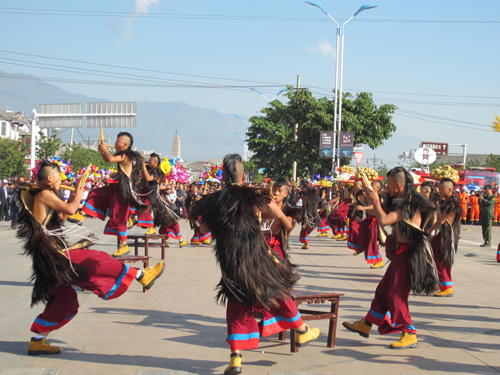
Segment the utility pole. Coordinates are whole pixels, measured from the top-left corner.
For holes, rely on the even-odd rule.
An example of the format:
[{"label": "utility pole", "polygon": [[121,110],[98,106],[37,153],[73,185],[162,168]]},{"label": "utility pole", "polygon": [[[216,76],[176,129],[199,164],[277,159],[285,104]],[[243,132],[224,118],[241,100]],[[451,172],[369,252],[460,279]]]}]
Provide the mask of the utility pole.
[{"label": "utility pole", "polygon": [[74,128],[71,128],[70,142],[70,146],[72,146],[73,142],[73,140]]},{"label": "utility pole", "polygon": [[[296,183],[297,177],[297,162],[295,161],[293,162],[292,171],[292,179],[293,183]],[[294,129],[294,141],[297,142],[298,138],[297,131],[298,133],[298,124],[295,124]],[[297,85],[296,89],[299,90],[300,84],[300,75],[297,75]]]},{"label": "utility pole", "polygon": [[108,143],[106,144],[110,145],[111,144],[110,139],[111,139],[111,135],[112,134],[108,133]]},{"label": "utility pole", "polygon": [[90,149],[90,134],[88,137],[88,149]]},{"label": "utility pole", "polygon": [[370,159],[371,158],[367,158],[366,161],[366,163],[369,164],[371,160],[372,162],[373,160],[373,168],[375,171],[376,167],[376,163],[379,161],[382,165],[383,161],[382,159],[377,159],[375,154],[374,157]]}]

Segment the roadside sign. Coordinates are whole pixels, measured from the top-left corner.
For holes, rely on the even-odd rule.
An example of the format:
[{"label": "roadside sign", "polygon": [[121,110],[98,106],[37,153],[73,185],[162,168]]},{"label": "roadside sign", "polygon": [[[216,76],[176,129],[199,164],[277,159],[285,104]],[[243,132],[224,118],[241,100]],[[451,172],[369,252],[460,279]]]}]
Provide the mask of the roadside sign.
[{"label": "roadside sign", "polygon": [[362,152],[353,152],[353,155],[356,161],[358,166],[359,166],[364,155],[364,153]]},{"label": "roadside sign", "polygon": [[320,135],[320,139],[319,156],[325,158],[333,157],[333,132],[321,132]]},{"label": "roadside sign", "polygon": [[345,148],[351,148],[351,150],[354,146],[354,135],[355,134],[351,133],[340,132],[339,138],[340,137],[339,143],[339,147],[340,149]]},{"label": "roadside sign", "polygon": [[436,156],[448,156],[448,143],[427,142],[421,142],[420,147],[421,148],[429,148],[433,150],[436,154]]}]

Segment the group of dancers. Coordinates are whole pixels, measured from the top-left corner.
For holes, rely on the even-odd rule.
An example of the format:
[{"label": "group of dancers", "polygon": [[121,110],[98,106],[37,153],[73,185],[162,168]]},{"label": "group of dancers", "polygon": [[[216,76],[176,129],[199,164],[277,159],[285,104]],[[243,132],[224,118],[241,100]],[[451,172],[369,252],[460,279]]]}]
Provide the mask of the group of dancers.
[{"label": "group of dancers", "polygon": [[[288,237],[297,221],[306,232],[328,220],[335,227],[335,235],[347,235],[345,218],[338,216],[353,206],[355,211],[368,211],[367,218],[349,222],[350,237],[354,221],[364,228],[363,233],[369,233],[371,245],[378,228],[393,225],[393,234],[384,241],[391,263],[377,289],[372,305],[366,317],[354,323],[343,323],[350,330],[368,338],[372,324],[378,325],[380,334],[402,332],[401,339],[390,347],[400,349],[418,346],[407,303],[410,291],[417,294],[434,294],[439,285],[451,291],[451,267],[458,239],[460,208],[447,195],[454,183],[444,180],[441,183],[442,201],[437,205],[415,191],[412,177],[404,168],[394,168],[388,175],[388,192],[379,196],[377,186],[363,188],[361,182],[350,188],[346,186],[328,201],[324,195],[319,209],[327,210],[326,205],[334,205],[333,213],[318,214],[318,200],[315,188],[304,186],[300,193],[303,202],[302,208],[293,208],[286,204],[290,183],[281,177],[271,183],[269,190],[244,186],[245,174],[240,154],[227,155],[223,161],[223,182],[226,185],[219,191],[192,199],[189,205],[189,219],[199,239],[211,238],[221,274],[216,300],[226,307],[227,341],[231,351],[229,364],[224,373],[226,375],[242,374],[242,350],[258,348],[260,338],[291,328],[296,331],[295,339],[299,348],[318,338],[320,330],[305,325],[290,295],[300,276],[290,259]],[[104,211],[109,208],[112,213],[104,229],[105,234],[115,235],[120,239],[120,245],[113,258],[103,251],[87,250],[94,243],[94,236],[86,235],[73,246],[67,240],[74,234],[73,227],[65,227],[63,221],[76,212],[83,193],[83,187],[77,187],[66,203],[58,195],[61,184],[59,165],[42,160],[35,185],[21,192],[22,210],[18,237],[23,240],[25,252],[33,258],[33,281],[32,305],[42,302],[46,304],[45,310],[35,319],[31,331],[37,334],[31,339],[28,354],[59,354],[62,349],[50,345],[45,337],[54,330],[66,325],[76,315],[79,303],[72,285],[80,286],[106,300],[120,297],[129,287],[134,279],[149,290],[164,271],[163,261],[148,269],[135,269],[118,260],[129,251],[126,243],[128,220],[134,210],[140,220],[160,226],[160,232],[180,234],[177,217],[169,208],[158,189],[163,177],[158,167],[161,159],[153,154],[147,167],[140,156],[132,150],[133,139],[130,133],[119,133],[115,144],[116,154],[111,155],[104,144],[99,145],[99,151],[106,162],[116,162],[118,166],[117,183],[91,190],[82,210],[88,215],[105,220]],[[360,204],[356,193],[364,191],[366,199],[364,204]],[[264,317],[257,323],[253,313],[260,313]],[[144,182],[140,184],[139,173],[142,169]],[[439,228],[439,235],[431,236]]]}]

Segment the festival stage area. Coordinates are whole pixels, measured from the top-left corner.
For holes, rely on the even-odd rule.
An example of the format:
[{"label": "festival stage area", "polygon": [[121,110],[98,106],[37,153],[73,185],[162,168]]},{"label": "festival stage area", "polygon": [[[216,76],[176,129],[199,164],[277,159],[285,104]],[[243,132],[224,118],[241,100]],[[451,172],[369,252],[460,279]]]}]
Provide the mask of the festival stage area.
[{"label": "festival stage area", "polygon": [[[22,256],[22,249],[13,231],[7,231],[10,223],[0,222],[0,239],[2,246],[0,268],[0,314],[2,321],[0,328],[0,375],[145,375],[222,374],[229,360],[229,350],[226,341],[225,309],[214,302],[215,288],[220,276],[211,246],[186,246],[180,250],[178,242],[172,239],[166,253],[166,270],[149,293],[143,293],[140,284],[134,282],[128,292],[116,300],[104,301],[89,292],[79,292],[80,310],[74,320],[49,337],[52,343],[62,348],[62,355],[31,357],[27,355],[31,323],[42,309],[42,304],[30,309],[31,285],[29,281],[32,260]],[[464,226],[463,230],[456,263],[453,269],[454,297],[446,298],[410,296],[410,308],[414,325],[418,331],[419,348],[400,351],[389,349],[389,344],[398,339],[399,335],[381,336],[374,329],[368,340],[344,329],[341,324],[344,320],[353,321],[364,317],[369,308],[376,287],[386,269],[369,269],[362,255],[353,256],[346,243],[326,238],[316,238],[316,231],[310,234],[310,250],[302,250],[298,240],[299,228],[295,228],[291,236],[292,261],[300,265],[301,278],[297,290],[345,293],[340,301],[339,320],[335,349],[326,348],[328,321],[308,322],[322,330],[320,338],[295,354],[290,353],[289,341],[279,342],[277,336],[262,339],[259,349],[243,352],[243,374],[304,375],[337,374],[361,375],[432,374],[500,374],[500,264],[496,262],[496,248],[482,248],[481,226]],[[116,249],[116,237],[101,235],[102,243],[93,248],[111,253]],[[101,220],[87,218],[83,224],[100,235],[105,225]],[[184,239],[190,239],[192,232],[184,219],[181,226]],[[500,242],[500,227],[493,227],[493,244]],[[151,266],[160,260],[160,250],[153,248]],[[130,233],[145,232],[139,228],[133,228]]]}]

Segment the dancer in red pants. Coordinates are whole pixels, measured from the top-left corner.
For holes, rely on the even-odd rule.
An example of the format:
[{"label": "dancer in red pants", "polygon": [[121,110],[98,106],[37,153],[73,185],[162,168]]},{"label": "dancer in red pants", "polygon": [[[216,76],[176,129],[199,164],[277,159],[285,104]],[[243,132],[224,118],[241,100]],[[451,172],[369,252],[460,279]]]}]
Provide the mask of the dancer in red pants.
[{"label": "dancer in red pants", "polygon": [[388,256],[392,261],[384,276],[377,287],[370,309],[364,318],[353,323],[347,322],[342,323],[348,330],[359,334],[363,337],[369,337],[372,325],[377,324],[380,335],[401,332],[401,338],[390,345],[390,349],[405,349],[418,347],[415,327],[412,324],[411,317],[408,307],[408,301],[411,290],[414,294],[432,294],[436,291],[438,283],[435,265],[432,261],[432,250],[429,243],[429,234],[425,232],[432,227],[435,211],[433,203],[429,200],[416,192],[411,174],[402,167],[396,167],[388,173],[388,187],[391,198],[387,204],[389,213],[385,213],[381,206],[378,193],[365,187],[366,194],[373,203],[376,218],[380,225],[393,225],[392,241],[388,241],[386,245]]},{"label": "dancer in red pants", "polygon": [[46,303],[46,308],[35,320],[30,330],[38,335],[31,339],[28,351],[29,355],[48,354],[58,354],[62,351],[57,347],[52,347],[45,338],[50,332],[65,325],[77,314],[78,308],[77,295],[71,285],[76,285],[86,290],[90,290],[100,297],[106,300],[117,298],[127,290],[135,278],[147,289],[151,288],[156,280],[163,272],[163,262],[159,262],[155,267],[148,269],[135,269],[121,263],[104,252],[84,249],[92,244],[92,236],[87,236],[81,241],[72,246],[67,245],[65,234],[73,232],[73,228],[65,228],[62,224],[65,219],[76,212],[84,191],[80,186],[70,197],[66,203],[55,194],[61,187],[60,169],[57,164],[42,160],[38,173],[36,189],[27,189],[20,192],[20,199],[23,204],[19,220],[20,228],[17,235],[24,243],[25,254],[32,256],[34,285],[32,295],[32,306],[40,302]]}]

